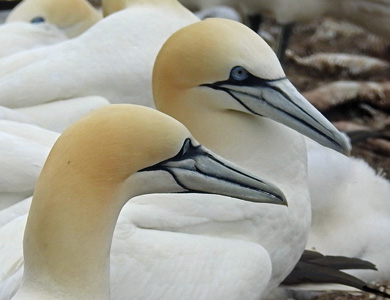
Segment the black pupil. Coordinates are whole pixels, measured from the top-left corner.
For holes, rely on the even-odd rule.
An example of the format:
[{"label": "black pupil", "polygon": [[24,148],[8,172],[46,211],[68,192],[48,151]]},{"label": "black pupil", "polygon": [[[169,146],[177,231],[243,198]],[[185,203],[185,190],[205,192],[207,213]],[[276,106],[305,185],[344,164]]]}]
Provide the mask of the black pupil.
[{"label": "black pupil", "polygon": [[234,79],[240,81],[245,80],[247,76],[247,71],[242,67],[235,67],[237,68],[233,69],[233,73],[232,74]]}]

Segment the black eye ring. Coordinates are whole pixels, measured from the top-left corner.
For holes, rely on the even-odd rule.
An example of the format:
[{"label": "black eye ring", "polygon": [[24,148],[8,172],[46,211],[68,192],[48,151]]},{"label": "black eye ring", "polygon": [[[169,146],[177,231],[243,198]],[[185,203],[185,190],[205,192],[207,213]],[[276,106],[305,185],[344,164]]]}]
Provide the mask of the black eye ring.
[{"label": "black eye ring", "polygon": [[231,71],[231,76],[234,80],[238,81],[242,81],[247,79],[249,76],[249,72],[244,68],[240,66],[236,66],[238,67],[234,67]]},{"label": "black eye ring", "polygon": [[35,24],[37,23],[41,23],[45,22],[45,19],[42,17],[36,17],[34,18],[29,22]]}]

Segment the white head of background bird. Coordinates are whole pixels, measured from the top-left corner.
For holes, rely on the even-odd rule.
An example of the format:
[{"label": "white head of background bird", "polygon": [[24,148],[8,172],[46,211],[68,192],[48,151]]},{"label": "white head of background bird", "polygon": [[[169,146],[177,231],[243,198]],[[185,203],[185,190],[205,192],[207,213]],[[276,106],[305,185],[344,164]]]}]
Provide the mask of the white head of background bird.
[{"label": "white head of background bird", "polygon": [[72,38],[82,33],[102,18],[101,14],[86,0],[25,0],[20,3],[11,11],[6,20],[6,22],[20,22],[41,23],[46,22],[54,25],[65,32],[68,37]]}]

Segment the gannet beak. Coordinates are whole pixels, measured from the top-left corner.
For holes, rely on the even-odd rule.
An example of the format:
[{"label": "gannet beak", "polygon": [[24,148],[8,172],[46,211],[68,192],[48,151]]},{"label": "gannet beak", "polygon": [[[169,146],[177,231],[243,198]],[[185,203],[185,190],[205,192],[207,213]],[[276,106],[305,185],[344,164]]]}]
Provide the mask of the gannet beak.
[{"label": "gannet beak", "polygon": [[251,74],[248,74],[248,78],[244,81],[240,82],[235,82],[231,79],[203,85],[217,90],[221,90],[226,92],[236,100],[251,113],[272,119],[293,129],[325,146],[344,154],[349,155],[350,151],[350,146],[347,140],[308,100],[302,96],[287,78],[283,78],[275,80],[266,80],[258,78]]},{"label": "gannet beak", "polygon": [[[165,180],[163,184],[170,191],[174,190],[169,185],[175,184],[179,187],[178,192],[211,193],[232,197],[251,202],[267,203],[283,205],[287,205],[287,201],[281,190],[274,185],[249,174],[239,168],[231,163],[217,156],[202,146],[194,146],[188,137],[185,141],[180,151],[176,156],[152,166],[138,171],[142,173],[159,172],[160,177],[169,175],[169,180]],[[154,185],[160,184],[155,180]]]}]

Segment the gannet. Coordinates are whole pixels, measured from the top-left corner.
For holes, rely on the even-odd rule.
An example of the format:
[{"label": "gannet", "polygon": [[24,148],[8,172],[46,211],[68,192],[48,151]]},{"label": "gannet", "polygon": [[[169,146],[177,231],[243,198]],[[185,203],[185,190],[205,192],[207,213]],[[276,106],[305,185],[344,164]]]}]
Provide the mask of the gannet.
[{"label": "gannet", "polygon": [[[283,206],[287,204],[283,194],[277,187],[249,174],[213,154],[194,140],[187,129],[175,120],[151,108],[123,104],[109,106],[93,112],[67,129],[56,142],[45,164],[37,184],[30,209],[23,242],[25,266],[22,285],[13,299],[110,299],[109,269],[110,261],[109,255],[113,231],[121,208],[129,199],[139,195],[154,193],[212,192],[253,202],[264,202],[268,205]],[[239,275],[248,268],[258,272],[260,267],[247,260],[246,256],[262,249],[239,241],[235,244],[222,239],[213,249],[213,244],[206,240],[198,240],[188,237],[189,243],[214,250],[208,258],[225,261],[230,266],[224,270]],[[204,267],[210,268],[203,274],[211,280],[226,282],[224,274],[219,269],[213,270],[213,261],[204,260]],[[142,240],[135,239],[134,246],[143,248]],[[270,263],[266,260],[261,267],[271,269]],[[137,269],[132,269],[135,277],[139,276]],[[148,249],[144,248],[144,252],[146,258]],[[256,278],[247,278],[254,283]],[[229,282],[244,278],[238,277]],[[244,252],[241,247],[247,246]]]},{"label": "gannet", "polygon": [[12,108],[30,106],[50,102],[55,100],[94,95],[102,96],[112,103],[124,102],[154,106],[151,89],[151,82],[152,70],[155,58],[162,45],[169,36],[178,29],[200,20],[175,0],[153,1],[135,0],[128,3],[127,9],[115,13],[103,19],[77,38],[58,44],[8,56],[0,60],[0,105]]},{"label": "gannet", "polygon": [[70,38],[77,36],[102,19],[101,15],[87,0],[22,0],[10,13],[6,19],[6,23],[19,22],[40,23],[45,22],[54,25],[64,32]]}]

